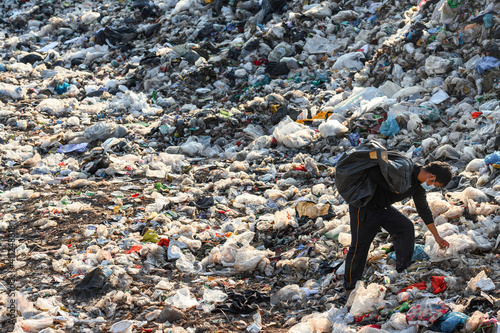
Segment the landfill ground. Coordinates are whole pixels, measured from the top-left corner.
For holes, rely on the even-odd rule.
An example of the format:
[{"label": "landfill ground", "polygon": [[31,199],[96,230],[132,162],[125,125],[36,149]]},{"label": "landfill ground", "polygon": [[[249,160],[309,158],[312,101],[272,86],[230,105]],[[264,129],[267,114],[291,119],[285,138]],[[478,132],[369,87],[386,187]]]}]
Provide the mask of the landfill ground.
[{"label": "landfill ground", "polygon": [[[171,333],[232,332],[347,333],[500,332],[500,2],[496,0],[327,1],[275,0],[137,0],[61,1],[7,0],[0,2],[0,326],[0,332]],[[411,197],[393,205],[415,224],[415,252],[410,268],[397,273],[392,237],[382,229],[373,240],[363,278],[349,296],[343,290],[344,261],[351,241],[348,206],[335,185],[336,167],[341,155],[374,139],[391,151],[396,151],[422,166],[434,161],[449,162],[454,177],[445,188],[426,193],[438,232],[451,246],[441,250],[419,216]]]}]

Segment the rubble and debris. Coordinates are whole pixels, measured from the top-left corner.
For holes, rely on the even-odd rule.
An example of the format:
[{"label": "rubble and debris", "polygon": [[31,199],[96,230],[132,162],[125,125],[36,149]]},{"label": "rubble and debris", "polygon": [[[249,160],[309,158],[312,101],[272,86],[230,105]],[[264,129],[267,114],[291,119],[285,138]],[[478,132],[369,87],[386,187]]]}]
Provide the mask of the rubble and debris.
[{"label": "rubble and debris", "polygon": [[[500,180],[500,2],[483,0],[310,2],[274,0],[178,0],[10,1],[0,3],[0,231],[2,238],[0,297],[0,330],[11,332],[359,332],[417,332],[424,326],[438,332],[499,330]],[[451,246],[442,251],[419,218],[412,199],[393,205],[415,223],[416,249],[411,267],[397,274],[391,238],[383,229],[375,238],[364,277],[349,296],[342,291],[343,260],[351,240],[348,207],[335,186],[336,165],[344,152],[372,140],[420,165],[439,159],[451,163],[454,177],[446,189],[427,194],[438,231]],[[15,303],[14,322],[9,321],[9,305]]]}]

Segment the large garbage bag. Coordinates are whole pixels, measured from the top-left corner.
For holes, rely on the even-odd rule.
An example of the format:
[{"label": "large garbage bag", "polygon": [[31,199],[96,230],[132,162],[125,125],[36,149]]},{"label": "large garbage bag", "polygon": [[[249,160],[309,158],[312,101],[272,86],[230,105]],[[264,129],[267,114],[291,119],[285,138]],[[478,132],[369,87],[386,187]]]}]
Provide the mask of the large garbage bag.
[{"label": "large garbage bag", "polygon": [[402,193],[407,191],[411,185],[411,174],[413,167],[413,162],[408,158],[396,152],[388,152],[378,141],[370,141],[343,154],[337,163],[335,179],[337,188],[340,194],[346,202],[356,207],[361,207],[366,206],[373,196],[377,186],[369,179],[367,174],[369,169],[376,166],[380,167],[381,171],[391,190],[395,193]]}]

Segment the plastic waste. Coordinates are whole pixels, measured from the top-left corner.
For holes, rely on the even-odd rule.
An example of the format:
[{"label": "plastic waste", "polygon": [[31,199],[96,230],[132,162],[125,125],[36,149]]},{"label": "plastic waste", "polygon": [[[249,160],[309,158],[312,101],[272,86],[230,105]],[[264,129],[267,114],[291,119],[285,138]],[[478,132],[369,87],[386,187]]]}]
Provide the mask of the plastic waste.
[{"label": "plastic waste", "polygon": [[490,164],[494,165],[496,164],[500,164],[500,152],[496,152],[489,154],[485,156],[484,161],[485,164]]},{"label": "plastic waste", "polygon": [[353,71],[359,70],[363,68],[364,64],[360,60],[365,58],[365,57],[364,53],[360,52],[352,52],[354,53],[350,53],[340,56],[336,61],[332,68],[334,70],[347,69]]},{"label": "plastic waste", "polygon": [[178,290],[177,290],[175,295],[170,297],[165,300],[165,303],[173,306],[182,310],[185,310],[191,307],[196,306],[199,304],[197,300],[191,296],[191,294],[188,288],[182,288]]},{"label": "plastic waste", "polygon": [[144,242],[157,243],[159,239],[158,240],[158,236],[154,230],[148,230],[144,235],[142,238],[143,243]]},{"label": "plastic waste", "polygon": [[214,303],[222,302],[226,300],[228,296],[227,295],[227,294],[219,290],[215,289],[204,289],[203,298],[203,302]]},{"label": "plastic waste", "polygon": [[341,135],[347,132],[349,130],[337,120],[335,119],[329,118],[326,122],[321,124],[318,128],[320,132],[322,137],[325,138],[332,136],[336,136]]},{"label": "plastic waste", "polygon": [[436,321],[432,327],[433,331],[434,330],[440,331],[444,333],[450,333],[454,331],[459,325],[464,325],[469,317],[461,312],[449,312],[445,314]]},{"label": "plastic waste", "polygon": [[446,74],[451,68],[452,64],[451,60],[435,56],[430,56],[426,59],[425,64],[425,70],[428,75],[442,74]]},{"label": "plastic waste", "polygon": [[107,277],[100,267],[98,267],[89,272],[85,276],[75,287],[73,291],[74,295],[79,298],[85,298],[94,296],[102,291],[107,281]]},{"label": "plastic waste", "polygon": [[380,133],[386,136],[390,137],[394,136],[399,133],[400,129],[398,124],[395,118],[390,117],[385,121],[383,122],[380,128]]},{"label": "plastic waste", "polygon": [[291,148],[300,148],[308,145],[312,143],[313,138],[312,134],[312,130],[305,126],[295,122],[288,116],[276,126],[273,132],[273,136],[277,141],[279,143]]},{"label": "plastic waste", "polygon": [[[19,317],[10,332],[95,331],[100,329],[141,331],[154,327],[159,331],[267,331],[277,327],[302,332],[343,332],[368,331],[417,333],[420,328],[407,322],[405,312],[430,298],[441,297],[456,312],[472,316],[471,307],[482,307],[472,320],[450,320],[451,330],[476,330],[483,325],[495,330],[490,308],[495,305],[494,291],[488,291],[498,279],[500,179],[499,105],[500,37],[498,3],[454,0],[405,2],[308,2],[276,0],[214,1],[135,0],[97,3],[1,1],[0,40],[0,174],[0,230],[5,239],[14,234],[14,270],[2,265],[2,273],[14,277],[24,294],[14,297]],[[438,190],[426,194],[439,232],[451,245],[447,250],[440,249],[418,215],[410,197],[393,206],[415,223],[416,243],[414,262],[401,275],[394,270],[390,239],[383,232],[374,239],[364,280],[385,285],[386,295],[375,311],[356,317],[346,308],[338,308],[346,247],[350,245],[349,202],[344,189],[355,189],[356,179],[334,176],[342,167],[342,154],[376,139],[382,147],[421,166],[436,160],[449,162],[454,174],[443,195]],[[190,320],[194,310],[162,303],[180,288],[189,288],[189,298],[203,314],[204,322]],[[294,283],[291,300],[279,301],[274,309],[267,297]],[[474,291],[464,291],[463,277],[475,277],[484,265],[487,276],[477,280]],[[9,287],[4,280],[0,285],[0,312],[5,320]],[[398,291],[419,281],[427,291]],[[221,312],[250,315],[229,322]],[[432,326],[446,321],[444,315],[426,329],[440,332],[447,328]],[[402,168],[399,164],[386,173],[389,181]],[[398,125],[398,132],[386,132],[389,123]],[[126,317],[132,308],[142,321]],[[268,311],[282,312],[270,318]]]},{"label": "plastic waste", "polygon": [[286,286],[282,288],[275,294],[271,295],[271,305],[278,305],[282,303],[286,303],[289,302],[293,304],[296,303],[302,303],[306,301],[306,292],[299,287],[299,285],[292,285]]},{"label": "plastic waste", "polygon": [[406,314],[407,322],[411,325],[422,325],[428,327],[430,326],[449,311],[451,309],[443,302],[430,299],[426,299],[423,303],[413,306]]},{"label": "plastic waste", "polygon": [[22,320],[19,322],[19,326],[21,327],[24,332],[39,332],[53,325],[53,321],[54,322],[52,318],[45,318],[41,319],[28,319]]},{"label": "plastic waste", "polygon": [[110,332],[115,333],[125,333],[132,332],[133,324],[131,321],[127,321],[123,320],[125,321],[121,321],[114,324],[110,327]]},{"label": "plastic waste", "polygon": [[487,56],[478,60],[472,68],[477,70],[478,74],[482,74],[486,71],[490,71],[500,66],[500,59],[494,58],[496,57]]},{"label": "plastic waste", "polygon": [[334,106],[333,110],[334,112],[343,114],[344,116],[348,113],[346,112],[354,109],[358,107],[364,102],[372,100],[373,98],[380,97],[384,96],[382,92],[376,88],[371,87],[365,88],[354,89],[352,93],[348,98]]},{"label": "plastic waste", "polygon": [[383,286],[375,283],[370,284],[365,287],[364,282],[358,281],[355,288],[349,297],[347,304],[351,306],[349,313],[350,313],[356,317],[375,311],[377,311],[383,307],[383,300],[387,289]]},{"label": "plastic waste", "polygon": [[252,333],[257,333],[261,331],[262,329],[262,321],[261,316],[259,312],[257,312],[253,317],[254,323],[253,323],[248,327],[247,328],[247,332]]},{"label": "plastic waste", "polygon": [[487,277],[486,272],[483,270],[475,276],[475,277],[468,281],[467,286],[467,290],[471,292],[484,291],[490,291],[495,290],[495,285],[491,279]]},{"label": "plastic waste", "polygon": [[0,83],[0,95],[9,97],[12,99],[17,100],[22,99],[25,97],[25,93],[21,87],[19,86],[6,84],[4,83]]}]

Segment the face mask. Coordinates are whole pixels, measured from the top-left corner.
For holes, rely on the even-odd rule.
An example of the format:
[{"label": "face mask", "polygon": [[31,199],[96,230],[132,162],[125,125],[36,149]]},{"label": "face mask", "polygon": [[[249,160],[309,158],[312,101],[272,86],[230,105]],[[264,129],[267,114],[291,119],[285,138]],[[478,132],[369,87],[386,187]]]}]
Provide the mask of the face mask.
[{"label": "face mask", "polygon": [[430,191],[436,187],[434,185],[435,179],[433,183],[434,184],[428,185],[427,182],[428,181],[421,183],[421,185],[424,189],[426,191]]}]

